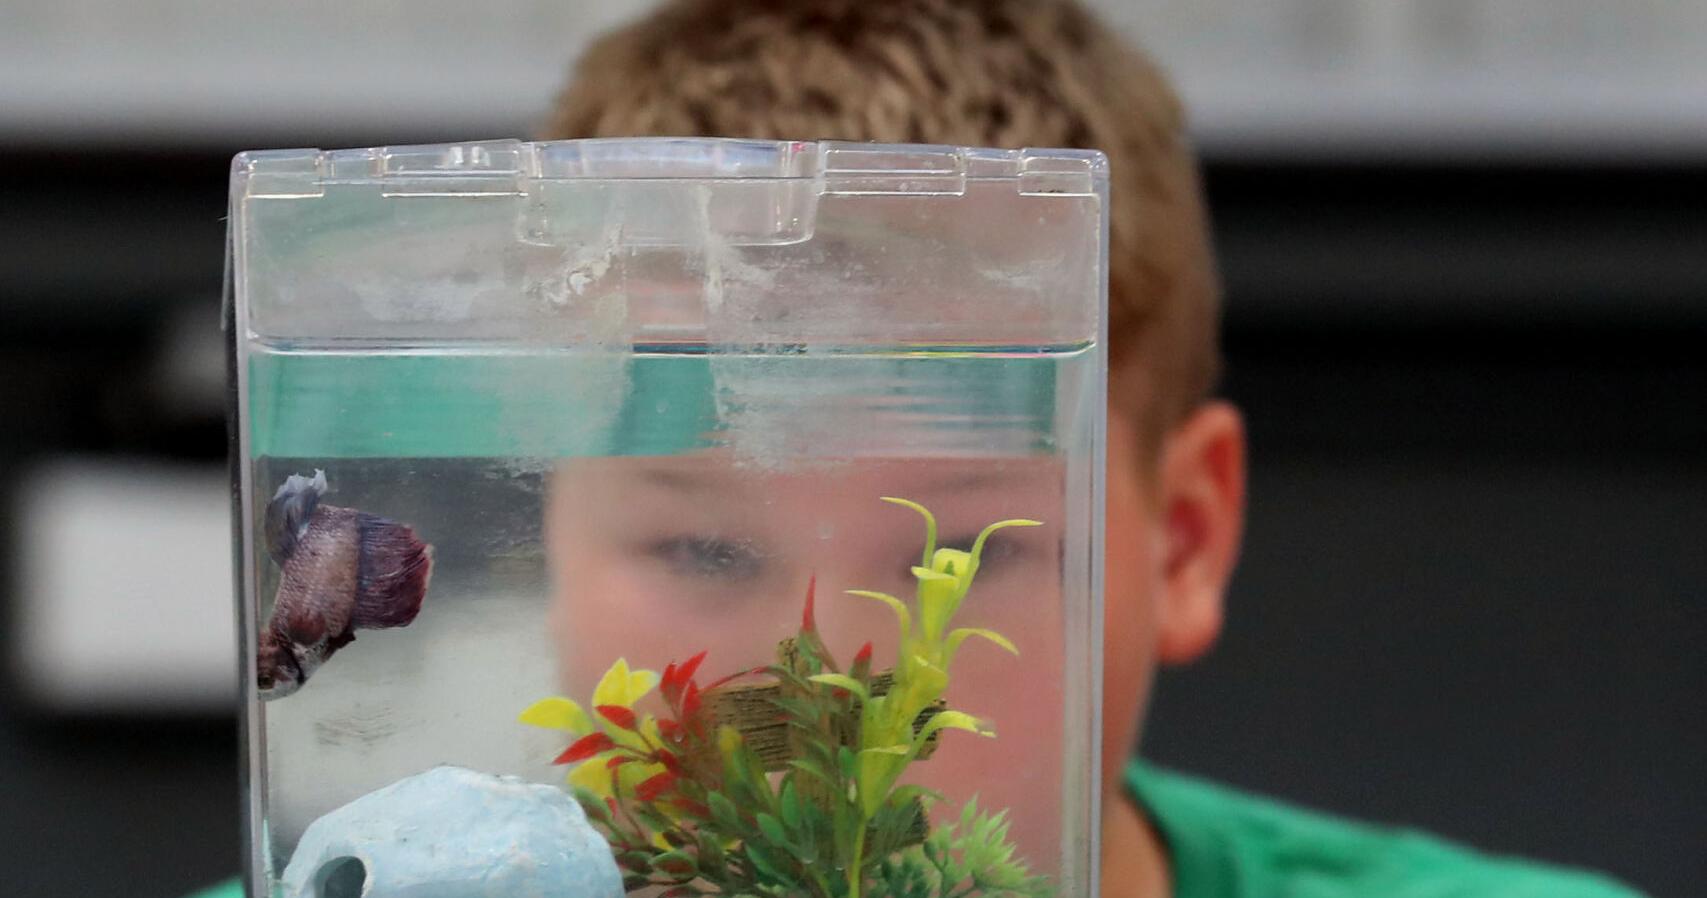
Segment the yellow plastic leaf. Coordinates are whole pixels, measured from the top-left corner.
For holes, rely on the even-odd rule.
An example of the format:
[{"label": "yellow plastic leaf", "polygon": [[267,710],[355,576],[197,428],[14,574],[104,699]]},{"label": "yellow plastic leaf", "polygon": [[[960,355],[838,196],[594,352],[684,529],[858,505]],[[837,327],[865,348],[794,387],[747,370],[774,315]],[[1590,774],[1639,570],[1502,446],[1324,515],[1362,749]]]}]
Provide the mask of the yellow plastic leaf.
[{"label": "yellow plastic leaf", "polygon": [[652,720],[649,716],[640,721],[640,732],[630,730],[607,723],[602,728],[612,739],[617,744],[641,752],[649,751],[652,745],[658,744],[657,740],[649,744],[642,734],[646,729],[646,722]]},{"label": "yellow plastic leaf", "polygon": [[881,592],[865,590],[847,590],[848,594],[880,601],[888,605],[894,612],[898,618],[902,639],[906,639],[910,632],[911,626],[911,615],[905,604],[894,596]]},{"label": "yellow plastic leaf", "polygon": [[[911,571],[919,581],[956,583],[957,579],[953,575],[937,571],[930,568],[919,566],[912,566]],[[939,554],[943,551],[953,551],[951,550],[939,550]]]},{"label": "yellow plastic leaf", "polygon": [[936,549],[937,524],[931,512],[920,504],[903,498],[893,497],[881,497],[884,502],[912,509],[924,518],[926,526],[926,537],[921,564],[928,565],[931,558]]},{"label": "yellow plastic leaf", "polygon": [[998,530],[1011,527],[1030,527],[1041,526],[1043,522],[1026,519],[1009,519],[994,523],[986,527],[975,540],[970,552],[972,570],[975,571],[979,563],[984,545],[991,534]]},{"label": "yellow plastic leaf", "polygon": [[934,571],[954,579],[957,583],[964,579],[972,567],[973,557],[969,552],[946,547],[938,549],[932,557],[930,567]]},{"label": "yellow plastic leaf", "polygon": [[631,797],[639,785],[657,774],[665,772],[665,768],[661,765],[636,761],[619,766],[617,770],[619,777],[620,788],[625,796]]},{"label": "yellow plastic leaf", "polygon": [[955,729],[971,732],[983,736],[993,738],[996,734],[985,722],[963,712],[952,710],[943,710],[932,716],[930,720],[921,730],[915,739],[915,744],[921,744],[932,735],[944,729]]},{"label": "yellow plastic leaf", "polygon": [[613,772],[606,765],[609,755],[599,755],[580,763],[567,776],[566,781],[572,787],[584,788],[602,797],[612,797]]},{"label": "yellow plastic leaf", "polygon": [[594,705],[617,705],[629,708],[656,685],[658,678],[655,672],[644,670],[631,671],[625,659],[620,657],[604,674],[594,693]]},{"label": "yellow plastic leaf", "polygon": [[922,639],[933,642],[941,639],[947,624],[952,617],[963,594],[960,583],[954,576],[915,566],[912,570],[919,581],[917,591],[919,626]]},{"label": "yellow plastic leaf", "polygon": [[733,755],[742,745],[743,739],[739,731],[731,726],[726,725],[719,727],[717,735],[718,747],[721,754],[725,756]]},{"label": "yellow plastic leaf", "polygon": [[905,684],[905,694],[898,699],[898,714],[910,708],[915,712],[940,697],[948,684],[948,673],[935,662],[921,654],[915,654],[904,660],[904,676],[897,675],[896,682]]},{"label": "yellow plastic leaf", "polygon": [[962,642],[973,636],[980,637],[994,643],[1010,653],[1017,656],[1019,652],[1016,646],[1004,636],[996,631],[984,628],[960,628],[950,632],[945,641],[944,655],[946,664],[951,662]]},{"label": "yellow plastic leaf", "polygon": [[628,704],[633,704],[653,689],[659,681],[659,674],[653,671],[644,669],[634,671],[630,674],[628,686],[630,699]]},{"label": "yellow plastic leaf", "polygon": [[577,735],[589,734],[595,727],[583,708],[572,700],[561,697],[550,697],[536,702],[520,714],[518,721],[531,726],[564,731]]},{"label": "yellow plastic leaf", "polygon": [[630,672],[625,658],[618,658],[605,673],[595,688],[593,701],[594,705],[628,705],[627,692]]}]

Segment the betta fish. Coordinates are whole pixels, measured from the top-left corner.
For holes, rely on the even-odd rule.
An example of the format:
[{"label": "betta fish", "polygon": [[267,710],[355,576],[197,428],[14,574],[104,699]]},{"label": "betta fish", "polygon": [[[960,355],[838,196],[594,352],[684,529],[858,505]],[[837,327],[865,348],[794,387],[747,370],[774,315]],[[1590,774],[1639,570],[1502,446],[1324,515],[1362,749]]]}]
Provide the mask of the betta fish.
[{"label": "betta fish", "polygon": [[268,552],[281,569],[272,615],[259,635],[257,659],[258,684],[262,700],[278,699],[296,692],[331,655],[353,641],[355,630],[404,627],[417,617],[432,571],[432,547],[421,541],[411,527],[359,510],[320,504],[328,485],[323,471],[317,469],[312,478],[291,474],[266,507],[263,534]]}]

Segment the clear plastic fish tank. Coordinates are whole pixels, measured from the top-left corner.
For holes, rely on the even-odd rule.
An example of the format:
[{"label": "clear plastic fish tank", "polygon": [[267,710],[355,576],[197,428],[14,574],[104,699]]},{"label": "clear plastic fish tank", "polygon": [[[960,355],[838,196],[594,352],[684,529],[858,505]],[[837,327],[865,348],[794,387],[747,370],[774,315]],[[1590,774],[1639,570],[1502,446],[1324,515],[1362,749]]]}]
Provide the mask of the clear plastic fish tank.
[{"label": "clear plastic fish tank", "polygon": [[251,895],[305,898],[465,896],[927,898],[1094,895],[1097,853],[1107,201],[1104,157],[1094,152],[806,142],[640,139],[247,152],[234,159],[227,282],[235,413],[233,465]]}]

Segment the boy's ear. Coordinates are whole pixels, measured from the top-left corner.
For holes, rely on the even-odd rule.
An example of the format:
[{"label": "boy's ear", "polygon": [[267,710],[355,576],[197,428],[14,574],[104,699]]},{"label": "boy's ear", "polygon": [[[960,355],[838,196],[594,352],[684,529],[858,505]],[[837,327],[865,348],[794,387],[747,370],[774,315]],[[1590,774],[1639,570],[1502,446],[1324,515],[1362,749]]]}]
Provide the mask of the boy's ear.
[{"label": "boy's ear", "polygon": [[1224,596],[1236,561],[1242,536],[1246,485],[1246,447],[1244,426],[1239,411],[1228,402],[1215,401],[1198,408],[1169,434],[1162,445],[1160,494],[1163,519],[1163,587],[1157,621],[1158,660],[1169,665],[1190,662],[1205,653],[1220,634],[1224,617]]}]

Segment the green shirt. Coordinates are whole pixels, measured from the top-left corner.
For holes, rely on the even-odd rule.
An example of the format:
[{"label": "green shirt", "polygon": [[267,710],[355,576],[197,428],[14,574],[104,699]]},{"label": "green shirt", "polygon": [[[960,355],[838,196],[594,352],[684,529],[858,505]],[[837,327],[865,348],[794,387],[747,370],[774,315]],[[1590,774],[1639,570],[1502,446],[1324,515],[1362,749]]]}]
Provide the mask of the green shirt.
[{"label": "green shirt", "polygon": [[[1352,823],[1253,796],[1133,761],[1127,768],[1126,785],[1165,839],[1170,857],[1176,898],[1640,898],[1639,893],[1599,876],[1488,856],[1420,834]],[[191,898],[242,898],[241,885],[230,883]]]},{"label": "green shirt", "polygon": [[1640,893],[1599,876],[1486,855],[1418,833],[1359,824],[1267,800],[1134,761],[1127,766],[1126,785],[1168,844],[1175,898],[1640,898]]}]

